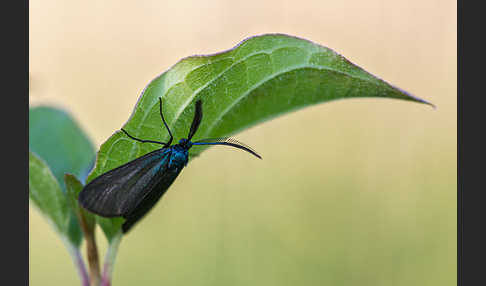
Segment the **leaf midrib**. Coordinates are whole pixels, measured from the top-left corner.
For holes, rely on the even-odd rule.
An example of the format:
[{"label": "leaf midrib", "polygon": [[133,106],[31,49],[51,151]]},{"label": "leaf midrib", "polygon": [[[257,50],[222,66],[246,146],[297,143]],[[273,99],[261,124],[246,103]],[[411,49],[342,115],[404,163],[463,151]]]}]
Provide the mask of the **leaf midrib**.
[{"label": "leaf midrib", "polygon": [[[291,45],[285,45],[277,48],[260,50],[246,55],[235,61],[235,57],[230,55],[226,57],[213,62],[203,64],[196,66],[188,72],[183,80],[174,83],[169,87],[165,88],[162,97],[166,96],[170,88],[175,85],[180,83],[184,83],[188,74],[201,67],[223,60],[231,59],[234,62],[200,87],[193,91],[176,112],[168,126],[173,127],[180,119],[183,112],[190,104],[197,95],[211,84],[223,76],[235,66],[245,61],[252,56],[261,55],[270,55],[277,50],[289,48],[297,48],[304,51],[308,54],[307,59],[303,60],[306,64],[295,65],[283,70],[277,71],[266,77],[253,85],[245,92],[233,102],[222,112],[217,117],[206,130],[205,136],[208,136],[221,119],[229,112],[244,98],[257,88],[267,81],[286,73],[296,70],[306,68],[311,68],[319,70],[326,70],[334,72],[354,78],[363,80],[378,85],[377,83],[370,81],[370,79],[366,78],[327,66],[318,65],[309,63],[310,58],[315,54],[322,52],[323,51],[317,50],[313,52],[307,51],[305,48]],[[137,129],[140,129],[144,125],[149,114],[149,112],[145,112],[137,125]],[[135,152],[136,142],[133,142],[130,151],[130,157]],[[141,96],[151,89],[153,81],[144,89]],[[236,49],[232,49],[228,53],[237,51]],[[149,106],[156,104],[156,101],[152,100],[153,102]],[[327,48],[319,46],[320,49]],[[104,165],[105,165],[107,160],[105,160]]]},{"label": "leaf midrib", "polygon": [[[273,73],[252,86],[235,101],[226,108],[207,129],[205,135],[207,136],[221,119],[226,114],[246,96],[267,81],[286,73],[296,70],[306,68],[313,68],[319,70],[326,70],[349,76],[349,77],[364,80],[372,83],[378,85],[377,83],[374,83],[368,79],[326,66],[321,66],[308,63],[309,59],[315,54],[320,52],[308,53],[308,56],[306,60],[307,64],[296,65],[286,69]],[[194,91],[190,95],[177,111],[175,115],[169,124],[172,128],[180,119],[180,117],[184,111],[198,94],[212,83],[223,76],[227,72],[236,65],[245,61],[249,58],[253,56],[266,54],[269,55],[280,49],[291,48],[298,48],[305,51],[303,48],[294,46],[281,46],[277,48],[264,50],[248,54],[236,61],[216,75],[215,77]],[[145,124],[149,112],[145,112],[136,128],[139,129]],[[132,156],[135,150],[136,142],[133,142],[130,151],[130,156]],[[216,60],[215,62],[207,63],[194,67],[191,72],[203,66],[217,62]],[[177,84],[185,82],[185,77],[184,80],[172,84],[171,87]],[[170,87],[164,90],[163,96],[165,96]],[[151,89],[151,85],[144,90],[145,91]],[[225,59],[230,58],[234,61],[234,57],[230,56]],[[191,73],[189,71],[186,76]],[[224,60],[220,59],[217,61]],[[104,166],[106,163],[105,159]]]},{"label": "leaf midrib", "polygon": [[[277,48],[265,50],[247,54],[239,60],[235,61],[209,81],[197,89],[193,91],[186,101],[180,107],[175,114],[169,125],[172,127],[179,121],[182,113],[198,94],[212,83],[223,76],[228,71],[236,65],[244,61],[253,56],[265,54],[269,55],[276,51],[276,50],[288,48],[297,48],[306,51],[300,47],[290,46],[281,46]],[[209,134],[208,130],[212,130],[217,122],[237,103],[245,96],[247,95],[256,88],[265,82],[285,73],[298,69],[307,68],[314,68],[320,70],[327,70],[346,75],[350,77],[368,81],[368,79],[342,71],[330,67],[320,66],[308,63],[309,59],[316,53],[310,53],[306,60],[308,64],[302,65],[296,65],[282,71],[272,73],[272,74],[251,87],[235,102],[226,109],[218,116],[216,121],[211,124],[205,135]],[[145,122],[148,112],[144,114],[137,127],[140,128]],[[190,71],[193,71],[210,63],[207,63],[196,67]],[[170,88],[167,88],[162,96],[165,96]],[[172,86],[185,81],[185,79],[172,85]],[[231,56],[223,60],[230,58],[234,61],[234,57]],[[219,61],[224,59],[220,59]]]}]

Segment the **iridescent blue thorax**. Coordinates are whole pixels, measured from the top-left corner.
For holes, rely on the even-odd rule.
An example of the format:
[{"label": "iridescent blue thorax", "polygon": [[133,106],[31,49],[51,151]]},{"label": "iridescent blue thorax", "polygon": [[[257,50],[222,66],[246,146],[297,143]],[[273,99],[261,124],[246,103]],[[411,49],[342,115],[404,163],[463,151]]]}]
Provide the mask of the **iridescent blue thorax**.
[{"label": "iridescent blue thorax", "polygon": [[192,146],[192,142],[185,140],[187,139],[181,139],[178,144],[170,146],[171,152],[169,164],[169,168],[181,166],[182,167],[187,165],[188,161],[188,149]]}]

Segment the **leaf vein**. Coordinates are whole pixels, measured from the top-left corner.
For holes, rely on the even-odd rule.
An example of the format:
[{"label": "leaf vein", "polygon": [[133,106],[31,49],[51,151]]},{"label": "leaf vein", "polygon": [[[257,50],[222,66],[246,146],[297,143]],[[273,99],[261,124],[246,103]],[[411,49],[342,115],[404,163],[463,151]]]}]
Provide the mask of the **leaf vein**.
[{"label": "leaf vein", "polygon": [[226,108],[220,114],[206,130],[205,137],[209,136],[214,128],[224,116],[232,109],[244,98],[257,88],[264,84],[266,82],[286,73],[297,70],[312,68],[310,69],[325,70],[330,71],[338,73],[362,80],[367,80],[360,77],[341,71],[327,67],[321,67],[313,65],[301,65],[299,66],[294,66],[291,68],[278,72],[274,73],[258,82],[251,87]]}]

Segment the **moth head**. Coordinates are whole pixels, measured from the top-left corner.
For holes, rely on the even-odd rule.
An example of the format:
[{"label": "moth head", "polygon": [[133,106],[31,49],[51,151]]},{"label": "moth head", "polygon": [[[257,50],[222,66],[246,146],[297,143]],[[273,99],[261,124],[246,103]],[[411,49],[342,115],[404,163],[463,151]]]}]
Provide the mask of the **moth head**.
[{"label": "moth head", "polygon": [[193,144],[191,141],[185,138],[179,140],[179,145],[184,148],[187,149],[191,148]]}]

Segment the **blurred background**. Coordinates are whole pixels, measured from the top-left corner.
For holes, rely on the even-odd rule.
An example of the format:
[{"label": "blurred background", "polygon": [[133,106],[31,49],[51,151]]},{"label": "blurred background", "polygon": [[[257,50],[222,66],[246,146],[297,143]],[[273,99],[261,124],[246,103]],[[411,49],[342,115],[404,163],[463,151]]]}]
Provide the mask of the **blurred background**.
[{"label": "blurred background", "polygon": [[[30,76],[30,106],[51,105],[68,109],[97,147],[127,121],[142,90],[148,82],[186,56],[219,52],[231,48],[245,38],[253,35],[278,32],[302,37],[333,49],[369,72],[437,106],[435,110],[426,105],[390,99],[351,99],[321,104],[279,117],[237,134],[237,138],[253,147],[264,157],[262,161],[230,148],[211,148],[189,164],[156,207],[120,244],[112,285],[344,285],[456,285],[456,132],[456,1],[432,0],[390,1],[380,0],[344,1],[223,1],[87,1],[31,0],[29,24]],[[69,255],[58,236],[32,206],[29,217],[30,285],[80,285]],[[99,230],[100,257],[104,257],[107,243]]]}]

